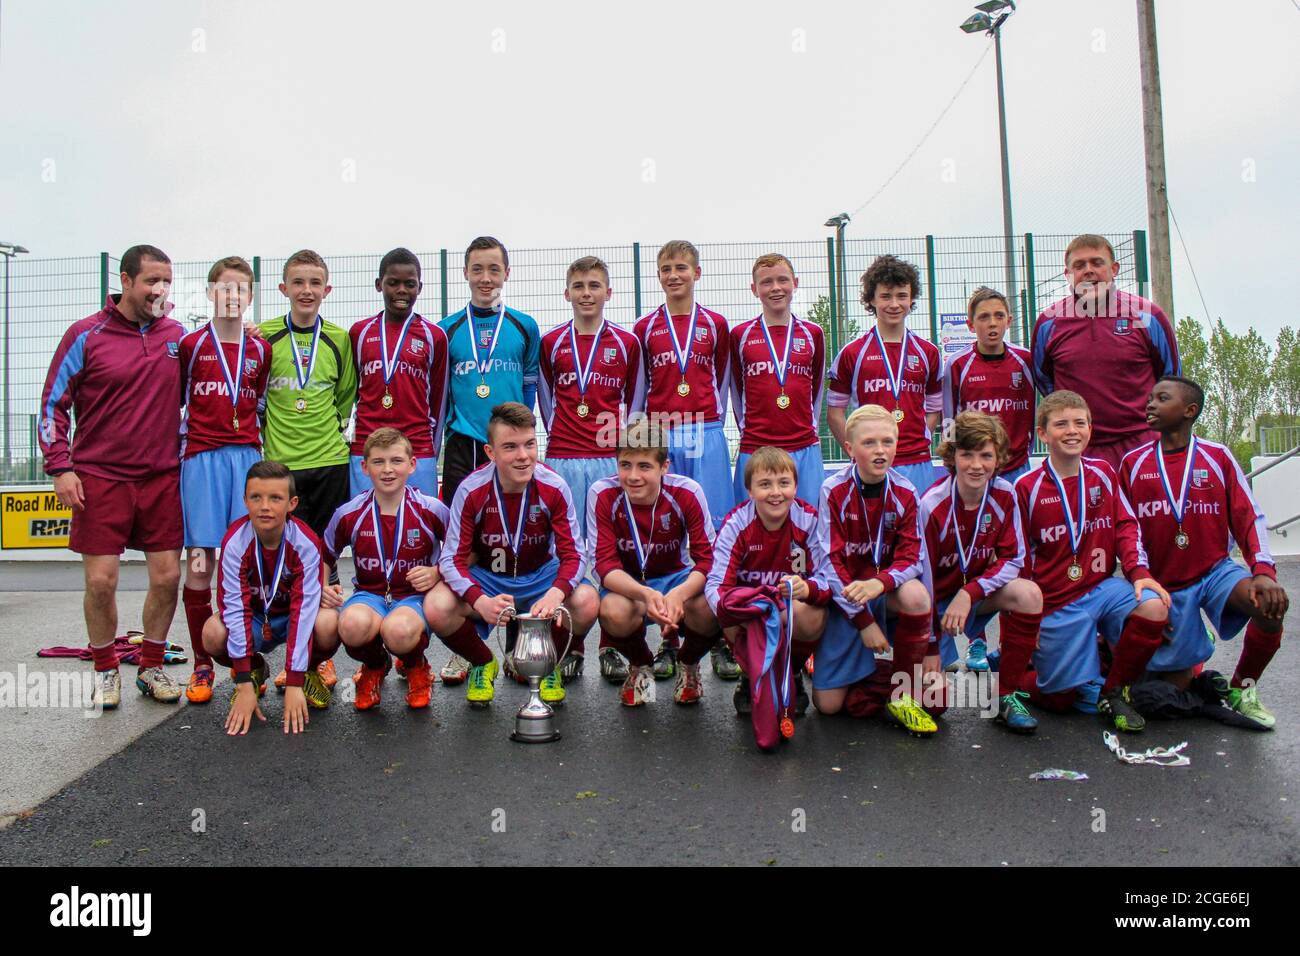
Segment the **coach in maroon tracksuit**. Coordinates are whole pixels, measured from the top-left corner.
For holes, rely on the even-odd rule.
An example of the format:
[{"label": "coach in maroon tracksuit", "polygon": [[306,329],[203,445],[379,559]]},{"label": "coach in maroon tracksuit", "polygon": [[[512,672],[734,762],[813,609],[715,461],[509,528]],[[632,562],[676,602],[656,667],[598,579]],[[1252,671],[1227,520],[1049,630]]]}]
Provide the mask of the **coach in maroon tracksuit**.
[{"label": "coach in maroon tracksuit", "polygon": [[1093,436],[1087,455],[1104,459],[1117,470],[1124,455],[1130,450],[1157,437],[1145,424],[1146,399],[1155,383],[1163,376],[1182,374],[1174,327],[1160,308],[1145,298],[1115,289],[1114,280],[1119,270],[1111,244],[1102,236],[1086,234],[1074,238],[1066,249],[1065,270],[1072,293],[1048,307],[1037,319],[1033,330],[1031,351],[1035,376],[1044,395],[1059,389],[1077,392],[1085,398],[1092,415]]},{"label": "coach in maroon tracksuit", "polygon": [[[169,703],[178,699],[181,690],[162,669],[164,647],[176,606],[183,532],[179,489],[180,385],[179,343],[186,330],[168,315],[172,265],[165,253],[149,245],[129,248],[121,257],[121,295],[110,295],[102,310],[69,326],[55,353],[42,391],[39,434],[46,467],[61,503],[73,510],[70,547],[82,555],[85,575],[84,609],[96,676],[95,703],[111,709],[119,704],[120,688],[114,642],[117,626],[116,591],[121,553],[128,547],[145,551],[150,585],[143,612],[144,634],[137,685],[144,694]],[[69,440],[72,417],[76,420],[75,436]]]}]

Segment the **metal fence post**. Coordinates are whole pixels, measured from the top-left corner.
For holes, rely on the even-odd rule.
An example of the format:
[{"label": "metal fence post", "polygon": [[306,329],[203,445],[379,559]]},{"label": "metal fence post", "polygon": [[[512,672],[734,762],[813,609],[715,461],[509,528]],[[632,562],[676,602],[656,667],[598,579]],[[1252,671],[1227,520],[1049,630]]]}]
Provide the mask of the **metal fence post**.
[{"label": "metal fence post", "polygon": [[836,250],[834,238],[828,236],[826,240],[827,248],[827,263],[829,279],[831,319],[830,331],[831,335],[831,356],[838,356],[840,349],[839,285],[836,269]]},{"label": "metal fence post", "polygon": [[252,261],[253,273],[253,301],[254,323],[260,325],[261,321],[261,261],[260,256],[254,256]]},{"label": "metal fence post", "polygon": [[441,316],[445,319],[449,313],[447,262],[447,250],[444,248],[440,250],[440,300]]},{"label": "metal fence post", "polygon": [[1036,295],[1036,276],[1034,258],[1034,249],[1032,233],[1026,233],[1024,237],[1025,245],[1026,288],[1028,295],[1028,307],[1022,317],[1022,342],[1027,348],[1031,338],[1031,314],[1035,322],[1038,314]]},{"label": "metal fence post", "polygon": [[1138,286],[1139,295],[1145,298],[1149,298],[1149,270],[1147,246],[1147,238],[1145,230],[1135,230],[1133,234],[1135,270],[1135,276]]},{"label": "metal fence post", "polygon": [[107,299],[109,292],[109,280],[108,276],[109,268],[109,254],[106,252],[101,252],[100,257],[100,288],[99,307],[102,308]]},{"label": "metal fence post", "polygon": [[926,264],[928,299],[930,318],[930,339],[932,343],[937,343],[939,338],[938,332],[935,243],[933,235],[927,235],[925,239],[926,243]]},{"label": "metal fence post", "polygon": [[641,262],[640,257],[640,247],[639,242],[634,242],[632,246],[633,256],[634,298],[634,307],[635,317],[639,319],[642,314]]}]

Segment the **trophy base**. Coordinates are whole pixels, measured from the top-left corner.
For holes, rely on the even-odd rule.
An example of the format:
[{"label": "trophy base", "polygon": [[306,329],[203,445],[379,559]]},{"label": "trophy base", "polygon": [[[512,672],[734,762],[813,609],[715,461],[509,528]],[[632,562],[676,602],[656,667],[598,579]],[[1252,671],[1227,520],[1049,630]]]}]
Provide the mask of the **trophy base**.
[{"label": "trophy base", "polygon": [[561,735],[558,731],[554,731],[547,735],[522,734],[518,731],[514,731],[509,735],[512,741],[529,744],[542,744],[557,741],[561,739]]}]

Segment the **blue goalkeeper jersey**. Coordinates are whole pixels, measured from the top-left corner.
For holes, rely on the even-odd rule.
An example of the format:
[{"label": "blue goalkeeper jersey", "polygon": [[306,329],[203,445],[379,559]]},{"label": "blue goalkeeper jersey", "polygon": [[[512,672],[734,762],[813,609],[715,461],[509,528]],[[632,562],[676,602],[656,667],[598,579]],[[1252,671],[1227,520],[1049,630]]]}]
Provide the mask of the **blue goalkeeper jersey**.
[{"label": "blue goalkeeper jersey", "polygon": [[[448,421],[450,429],[481,442],[487,442],[487,423],[493,406],[508,401],[521,402],[532,410],[535,402],[538,380],[540,336],[537,324],[531,316],[507,307],[498,335],[500,340],[492,354],[490,365],[486,361],[498,315],[497,310],[471,307],[472,315],[467,318],[466,308],[445,317],[440,323],[448,338],[450,373],[451,412]],[[471,335],[478,347],[478,357],[487,370],[482,372],[476,365]],[[484,384],[490,393],[481,398],[476,391]]]}]

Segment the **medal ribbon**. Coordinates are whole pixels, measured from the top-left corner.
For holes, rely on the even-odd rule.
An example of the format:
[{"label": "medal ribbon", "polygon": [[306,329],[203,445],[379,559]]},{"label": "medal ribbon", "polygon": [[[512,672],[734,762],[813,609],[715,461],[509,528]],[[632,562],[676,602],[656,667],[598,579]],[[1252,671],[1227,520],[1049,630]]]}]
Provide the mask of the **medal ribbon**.
[{"label": "medal ribbon", "polygon": [[1175,498],[1168,475],[1159,440],[1155,441],[1155,454],[1158,473],[1165,493],[1179,527],[1181,528],[1187,505],[1187,497],[1192,476],[1194,463],[1198,445],[1196,438],[1193,434],[1187,453],[1186,464],[1179,495]]},{"label": "medal ribbon", "polygon": [[584,369],[580,357],[574,323],[570,321],[569,328],[569,338],[572,351],[580,398],[584,398],[593,370],[596,356],[599,350],[600,344],[607,322],[602,319],[602,324],[597,331]]},{"label": "medal ribbon", "polygon": [[660,495],[658,493],[651,507],[650,524],[650,534],[644,547],[640,540],[638,527],[630,499],[625,490],[622,497],[626,515],[631,529],[631,536],[643,581],[645,577],[645,570],[649,560],[650,549],[652,545],[655,528],[655,515]]},{"label": "medal ribbon", "polygon": [[412,312],[403,324],[396,347],[390,361],[387,345],[386,327],[387,323],[386,313],[380,316],[380,338],[383,376],[386,392],[390,380],[395,371],[398,364],[400,355],[411,324],[416,314]]},{"label": "medal ribbon", "polygon": [[292,325],[290,317],[286,315],[285,321],[289,336],[294,359],[293,364],[300,391],[305,391],[309,385],[316,363],[317,353],[322,327],[322,322],[319,315],[316,316],[305,376],[303,373],[302,364],[297,351],[296,341],[294,334],[296,330]]},{"label": "medal ribbon", "polygon": [[887,382],[897,405],[900,399],[906,366],[906,359],[910,336],[910,331],[905,328],[900,353],[900,360],[897,372],[892,366],[883,341],[880,336],[878,326],[873,326],[871,331],[885,367]]},{"label": "medal ribbon", "polygon": [[[881,496],[882,506],[880,520],[875,533],[875,540],[872,546],[873,559],[878,571],[883,544],[884,516],[891,490],[891,480],[887,472]],[[856,475],[854,479],[860,483],[859,492],[864,509],[863,520],[867,527],[868,535],[871,536],[871,528],[869,514],[869,500],[861,488],[861,481]]]},{"label": "medal ribbon", "polygon": [[221,372],[229,390],[232,407],[236,412],[240,396],[239,381],[242,377],[246,342],[246,336],[241,326],[236,372],[232,374],[224,354],[222,344],[218,338],[215,324],[210,322],[208,328],[209,336],[217,356]]},{"label": "medal ribbon", "polygon": [[391,593],[391,578],[397,563],[397,556],[401,545],[406,509],[407,492],[403,487],[403,494],[395,518],[395,528],[392,545],[387,556],[383,538],[381,515],[377,497],[371,492],[371,514],[381,568],[385,578],[387,592]]},{"label": "medal ribbon", "polygon": [[1072,554],[1076,558],[1086,519],[1086,496],[1085,467],[1081,462],[1078,479],[1079,497],[1079,518],[1077,528],[1061,479],[1056,473],[1049,458],[1044,460],[1044,468],[1057,488],[1066,520]]},{"label": "medal ribbon", "polygon": [[959,509],[963,507],[957,491],[957,481],[955,475],[952,481],[951,516],[957,547],[960,569],[965,578],[980,530],[980,524],[986,508],[992,483],[991,479],[986,485],[975,518],[974,528],[969,546],[964,548],[961,538],[959,515]]},{"label": "medal ribbon", "polygon": [[787,337],[782,358],[778,359],[771,335],[764,317],[760,315],[759,322],[768,350],[773,362],[775,375],[782,392],[784,391],[790,353],[794,337],[800,321],[792,314],[788,328]]},{"label": "medal ribbon", "polygon": [[693,304],[686,335],[686,346],[683,350],[676,335],[674,321],[666,303],[663,307],[663,311],[681,376],[685,378],[694,342],[694,335],[698,320],[699,305]]},{"label": "medal ribbon", "polygon": [[264,626],[269,627],[270,608],[275,596],[278,591],[285,564],[287,552],[285,532],[282,536],[276,561],[273,580],[270,587],[269,594],[265,586],[266,576],[262,556],[262,547],[260,541],[255,538],[255,546],[254,550],[255,564],[258,576],[258,591],[263,603],[264,615]]},{"label": "medal ribbon", "polygon": [[504,492],[499,480],[499,474],[494,469],[494,494],[503,530],[507,533],[511,549],[517,561],[528,509],[529,490],[532,484],[532,479],[522,492],[516,526],[512,534],[507,524],[508,519],[504,499]]},{"label": "medal ribbon", "polygon": [[482,379],[491,369],[492,357],[497,347],[500,331],[506,311],[503,301],[498,308],[498,313],[490,344],[484,358],[480,360],[477,333],[472,303],[466,306],[467,324],[475,366]]}]

